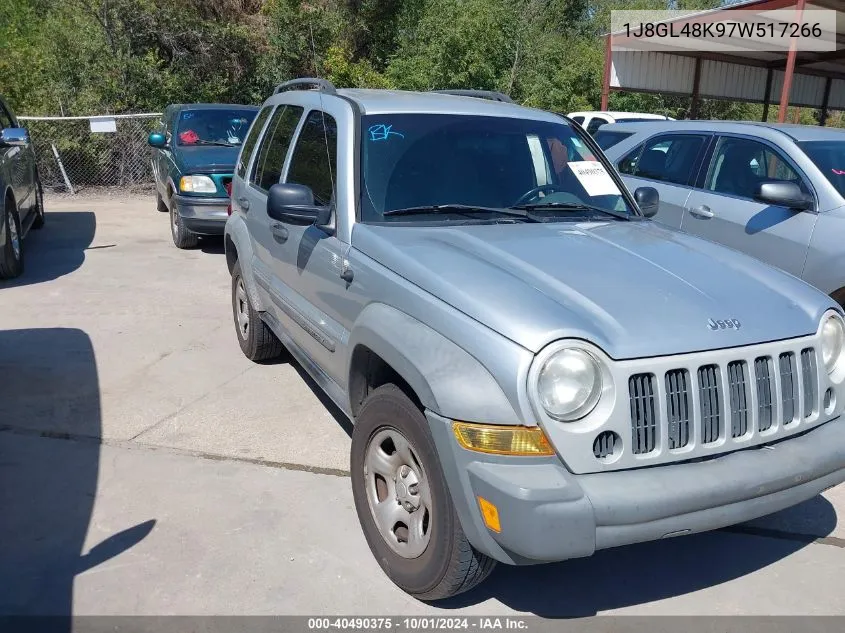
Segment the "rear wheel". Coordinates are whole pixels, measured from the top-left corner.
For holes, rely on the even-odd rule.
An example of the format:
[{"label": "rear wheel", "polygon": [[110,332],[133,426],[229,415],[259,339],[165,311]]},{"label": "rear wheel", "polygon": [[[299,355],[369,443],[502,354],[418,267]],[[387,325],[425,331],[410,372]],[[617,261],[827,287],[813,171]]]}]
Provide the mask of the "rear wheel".
[{"label": "rear wheel", "polygon": [[3,216],[3,224],[5,239],[0,256],[0,279],[9,279],[17,277],[23,272],[23,254],[22,235],[20,222],[15,205],[7,199]]},{"label": "rear wheel", "polygon": [[45,221],[45,211],[43,197],[43,190],[39,177],[36,180],[36,199],[35,218],[30,228],[37,230],[43,228]]},{"label": "rear wheel", "polygon": [[495,566],[495,560],[475,550],[464,534],[452,502],[426,418],[412,400],[395,385],[387,384],[373,391],[363,403],[353,430],[351,456],[352,488],[357,514],[370,549],[385,573],[400,588],[421,600],[443,599],[468,590],[485,580]]},{"label": "rear wheel", "polygon": [[234,321],[240,346],[245,356],[253,361],[263,361],[279,357],[283,349],[282,344],[262,319],[251,304],[246,288],[239,263],[235,263],[232,272],[232,301]]},{"label": "rear wheel", "polygon": [[170,218],[171,230],[173,241],[176,247],[182,249],[188,249],[196,247],[198,243],[198,235],[192,232],[185,226],[184,221],[179,214],[177,206],[171,197],[170,208]]}]

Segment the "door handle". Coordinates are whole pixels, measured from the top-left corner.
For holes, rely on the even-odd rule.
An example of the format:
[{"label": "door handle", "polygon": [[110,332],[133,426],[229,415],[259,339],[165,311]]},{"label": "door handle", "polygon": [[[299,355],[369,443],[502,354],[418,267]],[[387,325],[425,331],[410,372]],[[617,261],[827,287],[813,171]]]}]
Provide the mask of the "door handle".
[{"label": "door handle", "polygon": [[273,234],[275,239],[280,242],[285,242],[288,238],[289,234],[288,230],[283,224],[276,222],[270,224],[271,231]]},{"label": "door handle", "polygon": [[250,203],[248,198],[244,197],[240,197],[239,199],[238,197],[238,202],[241,207],[244,211],[248,211],[250,207]]},{"label": "door handle", "polygon": [[708,206],[704,205],[689,209],[690,214],[697,218],[704,219],[710,219],[714,217],[714,214]]}]

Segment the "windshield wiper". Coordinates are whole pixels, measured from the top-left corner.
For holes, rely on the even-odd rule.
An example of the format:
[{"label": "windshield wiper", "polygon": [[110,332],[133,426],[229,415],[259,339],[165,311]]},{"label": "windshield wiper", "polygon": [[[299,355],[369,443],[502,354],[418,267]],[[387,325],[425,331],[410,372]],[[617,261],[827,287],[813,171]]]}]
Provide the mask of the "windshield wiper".
[{"label": "windshield wiper", "polygon": [[200,139],[191,144],[196,145],[207,145],[229,147],[235,147],[238,145],[230,143],[219,141],[211,141]]},{"label": "windshield wiper", "polygon": [[547,202],[540,203],[516,205],[513,209],[524,210],[530,212],[542,210],[581,211],[586,211],[595,212],[611,216],[626,221],[630,220],[631,216],[625,213],[598,207],[581,203],[559,202]]},{"label": "windshield wiper", "polygon": [[433,213],[444,213],[455,212],[463,214],[474,213],[493,213],[510,217],[517,217],[528,222],[536,222],[540,221],[525,211],[515,208],[501,208],[459,204],[442,204],[440,205],[427,205],[397,209],[388,210],[383,213],[384,217],[394,216],[411,215]]}]

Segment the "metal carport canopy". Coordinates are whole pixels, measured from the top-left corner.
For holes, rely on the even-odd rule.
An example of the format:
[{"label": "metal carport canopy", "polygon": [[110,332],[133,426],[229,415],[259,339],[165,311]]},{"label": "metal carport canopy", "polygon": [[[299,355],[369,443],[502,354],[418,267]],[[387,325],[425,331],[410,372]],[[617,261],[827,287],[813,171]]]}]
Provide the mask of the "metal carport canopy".
[{"label": "metal carport canopy", "polygon": [[799,17],[806,11],[825,9],[836,12],[836,50],[823,52],[799,50],[794,46],[784,45],[781,50],[754,50],[752,41],[742,40],[742,46],[748,47],[740,53],[695,50],[683,45],[664,44],[665,40],[648,42],[647,50],[634,50],[640,45],[635,37],[626,35],[625,30],[606,34],[605,66],[601,110],[608,110],[609,90],[617,90],[688,95],[692,96],[691,118],[696,118],[698,102],[700,97],[764,103],[764,121],[768,114],[768,106],[773,96],[778,96],[781,106],[778,119],[783,120],[786,114],[786,106],[791,105],[821,109],[825,116],[828,109],[845,109],[845,0],[750,0],[727,7],[695,13],[674,21],[679,23],[700,21],[705,15],[710,20],[741,20],[751,12],[794,9]]}]

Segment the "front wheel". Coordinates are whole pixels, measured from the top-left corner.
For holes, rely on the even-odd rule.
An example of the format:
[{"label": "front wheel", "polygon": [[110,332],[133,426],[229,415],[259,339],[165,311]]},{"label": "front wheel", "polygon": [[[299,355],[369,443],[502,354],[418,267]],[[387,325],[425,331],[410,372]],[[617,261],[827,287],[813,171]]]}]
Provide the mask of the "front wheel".
[{"label": "front wheel", "polygon": [[184,221],[180,215],[175,201],[171,197],[170,210],[170,219],[172,238],[176,247],[182,249],[188,249],[196,247],[198,243],[198,235],[190,231],[185,225]]},{"label": "front wheel", "polygon": [[45,224],[45,212],[43,196],[43,188],[41,184],[40,179],[36,179],[36,199],[35,218],[31,226],[32,229],[37,230],[43,228]]},{"label": "front wheel", "polygon": [[404,392],[395,385],[389,384],[372,391],[363,404],[353,430],[351,456],[352,488],[357,514],[370,549],[385,573],[401,589],[421,600],[443,599],[468,590],[485,580],[495,566],[495,560],[475,550],[464,534],[452,502],[425,416]]},{"label": "front wheel", "polygon": [[5,237],[4,243],[0,245],[0,279],[11,279],[23,274],[23,254],[22,235],[20,221],[14,205],[7,199],[2,220]]},{"label": "front wheel", "polygon": [[256,362],[270,360],[278,357],[282,354],[283,348],[280,341],[261,318],[252,305],[247,292],[239,262],[236,262],[232,271],[232,302],[234,322],[237,332],[239,344],[245,356],[249,359]]}]

